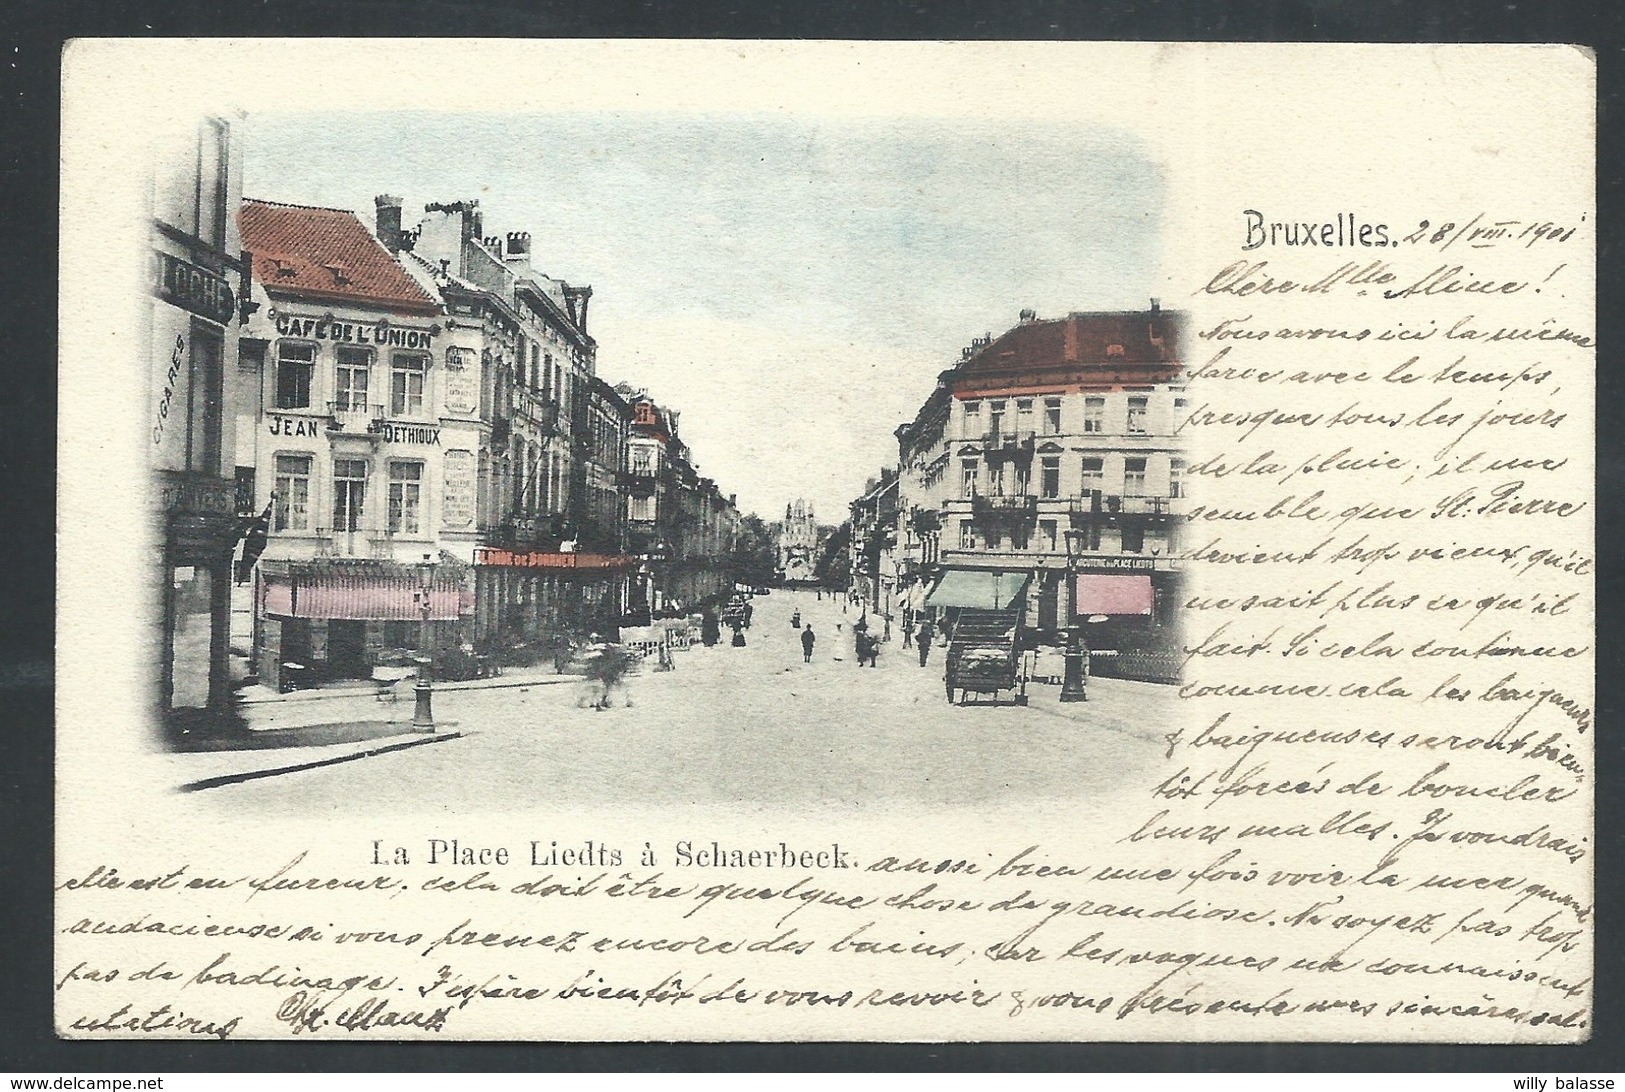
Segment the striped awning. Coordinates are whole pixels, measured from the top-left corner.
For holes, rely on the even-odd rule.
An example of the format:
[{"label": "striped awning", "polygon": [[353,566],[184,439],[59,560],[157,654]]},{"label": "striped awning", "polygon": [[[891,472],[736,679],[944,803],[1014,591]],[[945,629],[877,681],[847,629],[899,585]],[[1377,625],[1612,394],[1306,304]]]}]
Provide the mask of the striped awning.
[{"label": "striped awning", "polygon": [[[324,573],[317,575],[266,574],[262,588],[262,613],[271,617],[375,621],[418,621],[424,617],[418,596],[422,585],[412,574],[358,574]],[[438,578],[430,588],[430,621],[454,621],[473,608],[472,598],[454,578]]]},{"label": "striped awning", "polygon": [[1144,575],[1118,575],[1078,574],[1075,578],[1074,593],[1075,615],[1080,616],[1098,615],[1113,616],[1150,616],[1153,611],[1153,598],[1151,577]]}]

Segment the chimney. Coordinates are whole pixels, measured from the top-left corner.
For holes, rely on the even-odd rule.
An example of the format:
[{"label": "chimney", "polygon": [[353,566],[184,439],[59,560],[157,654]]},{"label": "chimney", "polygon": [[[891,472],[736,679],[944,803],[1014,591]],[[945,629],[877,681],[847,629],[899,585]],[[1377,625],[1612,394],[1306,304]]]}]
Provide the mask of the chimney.
[{"label": "chimney", "polygon": [[1032,309],[1022,309],[1019,313],[1019,322],[1023,324],[1035,322],[1037,318],[1036,310]]},{"label": "chimney", "polygon": [[1153,297],[1150,301],[1150,310],[1153,315],[1160,314],[1160,298]]},{"label": "chimney", "polygon": [[375,233],[382,244],[392,252],[401,249],[402,223],[402,197],[384,194],[375,197]]},{"label": "chimney", "polygon": [[531,250],[530,234],[526,232],[508,232],[506,239],[506,257],[510,259],[528,258]]}]

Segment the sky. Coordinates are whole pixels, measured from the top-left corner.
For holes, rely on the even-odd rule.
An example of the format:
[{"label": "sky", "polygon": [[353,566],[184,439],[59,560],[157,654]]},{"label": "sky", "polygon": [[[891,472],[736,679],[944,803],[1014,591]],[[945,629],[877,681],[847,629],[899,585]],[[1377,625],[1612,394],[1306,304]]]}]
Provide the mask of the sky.
[{"label": "sky", "polygon": [[1165,180],[1141,140],[1123,130],[1052,123],[608,111],[513,115],[426,113],[249,113],[245,135],[244,194],[251,197],[352,209],[371,226],[375,194],[404,197],[403,223],[413,227],[427,202],[478,198],[487,236],[529,231],[534,265],[553,277],[593,287],[588,330],[599,343],[598,375],[641,388],[681,413],[680,429],[699,469],[748,510],[774,520],[794,498],[810,500],[822,522],[837,523],[879,468],[896,464],[895,428],[911,416],[971,339],[1010,328],[1025,307],[1052,318],[1074,311],[1146,307],[1161,263]]}]

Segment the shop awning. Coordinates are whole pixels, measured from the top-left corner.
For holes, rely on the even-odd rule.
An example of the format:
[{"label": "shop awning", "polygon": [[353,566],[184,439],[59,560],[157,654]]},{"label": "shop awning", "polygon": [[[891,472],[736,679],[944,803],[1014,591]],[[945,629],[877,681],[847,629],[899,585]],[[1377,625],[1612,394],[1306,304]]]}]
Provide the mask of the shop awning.
[{"label": "shop awning", "polygon": [[1153,610],[1153,599],[1151,577],[1144,575],[1117,575],[1079,574],[1075,577],[1074,594],[1075,614],[1079,617],[1093,615],[1120,616],[1150,616]]},{"label": "shop awning", "polygon": [[926,605],[933,607],[963,607],[992,610],[1013,610],[1021,603],[1031,578],[1029,573],[1021,572],[998,572],[950,569],[945,572],[936,586],[926,598]]},{"label": "shop awning", "polygon": [[[325,573],[318,575],[267,574],[262,592],[263,613],[268,616],[311,619],[378,621],[420,621],[424,615],[417,597],[422,585],[410,575]],[[473,605],[459,584],[450,580],[437,580],[430,590],[430,621],[454,621]]]}]

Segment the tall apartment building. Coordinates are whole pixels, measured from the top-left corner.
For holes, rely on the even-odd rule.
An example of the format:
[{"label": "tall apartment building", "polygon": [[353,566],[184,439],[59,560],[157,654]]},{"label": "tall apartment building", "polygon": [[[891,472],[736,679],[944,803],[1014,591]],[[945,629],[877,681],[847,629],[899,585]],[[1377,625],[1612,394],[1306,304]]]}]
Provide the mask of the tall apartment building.
[{"label": "tall apartment building", "polygon": [[450,322],[477,334],[479,361],[489,380],[481,391],[486,443],[479,460],[481,548],[474,553],[477,638],[483,642],[534,641],[560,631],[580,631],[607,625],[624,611],[632,562],[622,551],[620,479],[628,407],[596,378],[596,341],[586,332],[591,289],[550,277],[532,265],[532,237],[523,231],[487,237],[477,200],[429,204],[414,230],[400,230],[398,198],[379,197],[379,236],[392,238],[406,267],[429,280],[444,300]]},{"label": "tall apartment building", "polygon": [[[898,429],[897,538],[900,576],[935,577],[948,570],[991,571],[1026,570],[1031,576],[1028,613],[1040,630],[1053,631],[1080,617],[1107,617],[1102,634],[1166,624],[1174,611],[1181,566],[1175,559],[1185,501],[1185,459],[1175,432],[1185,401],[1179,313],[1163,311],[1155,300],[1145,312],[1077,312],[1060,319],[1040,320],[1029,311],[1003,336],[978,338],[940,380],[913,420]],[[1081,532],[1082,549],[1070,580],[1065,535],[1070,528]]]},{"label": "tall apartment building", "polygon": [[161,540],[154,580],[159,655],[157,705],[165,716],[204,710],[216,715],[230,708],[229,641],[233,553],[241,530],[237,516],[252,505],[251,498],[238,499],[233,470],[237,422],[231,408],[246,395],[237,357],[240,324],[248,310],[250,272],[234,213],[240,196],[242,163],[238,117],[208,117],[160,137],[151,196],[151,298],[147,312],[150,443],[148,447]]}]

